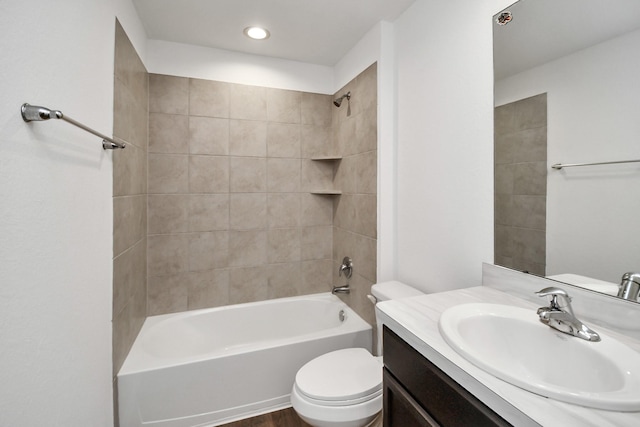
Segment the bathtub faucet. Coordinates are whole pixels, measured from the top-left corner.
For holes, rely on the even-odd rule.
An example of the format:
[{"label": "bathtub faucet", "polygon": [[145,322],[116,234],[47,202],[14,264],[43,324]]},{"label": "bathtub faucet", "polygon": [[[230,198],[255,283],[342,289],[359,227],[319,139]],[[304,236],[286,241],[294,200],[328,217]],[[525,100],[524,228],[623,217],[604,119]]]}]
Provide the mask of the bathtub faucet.
[{"label": "bathtub faucet", "polygon": [[339,276],[342,276],[343,272],[347,280],[347,285],[348,283],[348,279],[350,279],[352,275],[353,271],[353,263],[350,257],[344,257],[341,265],[339,268]]},{"label": "bathtub faucet", "polygon": [[336,294],[341,293],[349,294],[350,292],[350,288],[348,284],[344,286],[333,286],[332,290],[332,294]]},{"label": "bathtub faucet", "polygon": [[349,284],[349,280],[352,276],[353,272],[353,265],[352,261],[350,257],[344,257],[338,271],[340,278],[344,274],[347,283],[343,286],[333,286],[332,293],[335,294],[340,293],[344,293],[349,294],[350,292]]}]

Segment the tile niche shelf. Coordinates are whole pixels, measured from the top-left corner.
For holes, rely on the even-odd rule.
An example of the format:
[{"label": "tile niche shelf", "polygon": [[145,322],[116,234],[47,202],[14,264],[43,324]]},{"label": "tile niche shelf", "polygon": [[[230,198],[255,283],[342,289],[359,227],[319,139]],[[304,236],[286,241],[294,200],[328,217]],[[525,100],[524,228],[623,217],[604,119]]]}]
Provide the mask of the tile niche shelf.
[{"label": "tile niche shelf", "polygon": [[314,190],[309,193],[316,195],[341,195],[342,193],[342,191],[338,190]]},{"label": "tile niche shelf", "polygon": [[[338,161],[342,160],[342,156],[327,155],[325,156],[320,156],[312,157],[311,160],[314,161],[327,162]],[[334,189],[330,189],[326,190],[314,190],[309,193],[317,195],[341,195],[342,191]]]},{"label": "tile niche shelf", "polygon": [[342,156],[338,156],[328,155],[326,156],[320,156],[312,157],[311,160],[316,161],[337,161],[342,159]]}]

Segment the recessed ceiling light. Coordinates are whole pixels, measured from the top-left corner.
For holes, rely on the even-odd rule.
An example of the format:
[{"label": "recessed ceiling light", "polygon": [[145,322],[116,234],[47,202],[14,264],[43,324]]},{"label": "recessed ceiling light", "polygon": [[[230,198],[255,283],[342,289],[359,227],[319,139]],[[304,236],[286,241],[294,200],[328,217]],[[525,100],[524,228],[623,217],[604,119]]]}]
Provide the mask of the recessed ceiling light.
[{"label": "recessed ceiling light", "polygon": [[256,40],[261,40],[266,39],[270,37],[270,35],[269,31],[265,29],[260,27],[252,26],[253,27],[248,27],[244,29],[244,34],[249,37]]}]

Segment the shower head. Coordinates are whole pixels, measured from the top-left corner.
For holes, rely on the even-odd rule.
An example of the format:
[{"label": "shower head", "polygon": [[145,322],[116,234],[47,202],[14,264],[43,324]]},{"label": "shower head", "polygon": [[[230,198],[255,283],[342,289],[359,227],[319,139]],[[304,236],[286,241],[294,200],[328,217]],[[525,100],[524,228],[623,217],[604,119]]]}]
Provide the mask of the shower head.
[{"label": "shower head", "polygon": [[349,92],[347,92],[347,93],[334,100],[333,103],[336,107],[340,107],[343,100],[345,98],[349,101],[351,97],[351,93]]}]

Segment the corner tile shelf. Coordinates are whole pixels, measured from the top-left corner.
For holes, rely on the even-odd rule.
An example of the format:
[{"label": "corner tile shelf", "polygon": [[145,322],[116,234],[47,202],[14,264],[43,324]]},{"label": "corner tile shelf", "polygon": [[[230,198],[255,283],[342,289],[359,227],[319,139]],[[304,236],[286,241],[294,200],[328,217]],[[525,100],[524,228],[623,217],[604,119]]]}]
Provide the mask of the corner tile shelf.
[{"label": "corner tile shelf", "polygon": [[[326,155],[328,156],[318,156],[310,158],[313,161],[337,161],[342,160],[342,156]],[[315,190],[310,192],[311,194],[320,195],[341,195],[343,191],[331,189],[329,190]]]},{"label": "corner tile shelf", "polygon": [[329,155],[327,156],[320,156],[312,157],[311,160],[314,161],[337,161],[342,159],[342,156],[335,156]]},{"label": "corner tile shelf", "polygon": [[313,190],[315,191],[310,191],[311,194],[320,195],[341,195],[342,193],[342,191],[338,190]]}]

